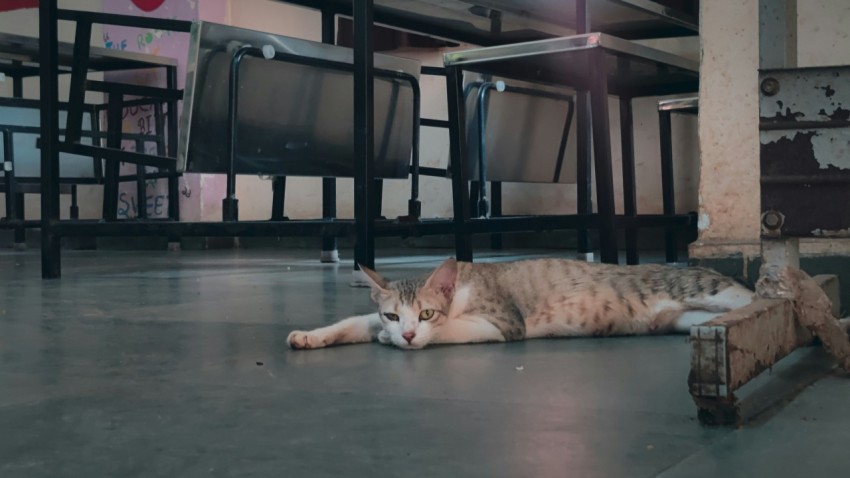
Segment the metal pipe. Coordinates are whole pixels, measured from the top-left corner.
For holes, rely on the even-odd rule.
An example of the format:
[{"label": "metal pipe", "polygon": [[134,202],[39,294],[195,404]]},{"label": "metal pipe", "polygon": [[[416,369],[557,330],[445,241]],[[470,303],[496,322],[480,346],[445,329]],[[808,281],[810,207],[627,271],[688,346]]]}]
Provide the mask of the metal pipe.
[{"label": "metal pipe", "polygon": [[[577,214],[592,214],[593,210],[592,195],[592,122],[589,90],[578,89],[576,96],[576,107],[577,181]],[[590,32],[590,15],[588,9],[588,0],[576,0],[576,34],[586,34]],[[585,260],[592,259],[592,246],[589,228],[580,228],[577,232],[577,254],[579,258]],[[588,69],[590,64],[585,60],[578,66]]]},{"label": "metal pipe", "polygon": [[87,87],[87,79],[92,27],[91,21],[80,20],[76,22],[75,40],[73,50],[73,61],[69,91],[69,103],[66,121],[66,129],[65,142],[72,143],[79,142],[82,125],[83,109]]},{"label": "metal pipe", "polygon": [[[108,160],[106,164],[103,201],[103,218],[108,221],[113,221],[117,219],[117,204],[119,196],[119,189],[118,178],[120,174],[120,162],[115,160]],[[108,97],[107,120],[107,137],[106,141],[108,150],[121,152],[120,148],[122,139],[122,127],[123,95],[119,93],[110,93]],[[85,145],[74,144],[64,146],[81,148]]]},{"label": "metal pipe", "polygon": [[[178,117],[177,113],[178,101],[172,100],[167,103],[166,121],[167,123],[167,156],[174,158],[177,156],[178,138]],[[176,221],[180,221],[180,203],[179,176],[175,175],[167,180],[168,195],[169,199],[168,208],[168,217]],[[165,68],[166,74],[166,87],[169,89],[176,89],[178,84],[177,79],[177,69],[173,66],[169,66]],[[179,237],[173,237],[168,240],[173,243],[179,241]],[[177,172],[176,163],[168,171]],[[157,135],[161,135],[158,129]]]},{"label": "metal pipe", "polygon": [[60,215],[59,180],[59,142],[58,129],[59,123],[58,106],[59,102],[58,91],[58,15],[57,0],[41,0],[39,4],[39,48],[40,56],[39,67],[40,87],[41,165],[41,262],[43,279],[55,279],[61,277],[61,240],[59,226]]},{"label": "metal pipe", "polygon": [[354,211],[356,220],[355,231],[355,270],[361,265],[374,269],[375,250],[375,218],[373,206],[374,150],[374,36],[373,28],[374,10],[374,0],[353,0],[352,5],[354,37],[353,60],[354,73],[353,84],[354,112],[353,116],[354,132]]},{"label": "metal pipe", "polygon": [[[213,222],[176,222],[163,219],[149,219],[144,221],[107,222],[95,220],[80,220],[62,221],[61,227],[63,236],[161,236],[165,235],[198,236],[317,236],[324,235],[347,236],[353,234],[356,221],[343,219],[331,222],[320,220]],[[575,229],[581,227],[596,228],[602,219],[597,215],[555,215],[551,216],[511,216],[487,219],[469,219],[463,229],[465,237],[471,234],[487,234],[501,232],[532,232]],[[432,220],[415,223],[383,220],[376,222],[376,235],[381,237],[392,236],[415,236],[451,234],[456,230],[454,220]],[[615,216],[614,221],[618,228],[636,227],[645,228],[693,228],[697,221],[696,214],[680,214],[672,217],[658,214],[633,217]],[[0,221],[0,228],[13,228],[20,224],[28,227],[39,222],[17,220],[10,223]]]},{"label": "metal pipe", "polygon": [[[633,121],[632,99],[621,97],[619,101],[620,111],[621,146],[624,212],[626,216],[637,216],[637,203],[635,169]],[[629,265],[639,264],[639,257],[637,242],[637,228],[627,228],[625,232],[626,238],[626,260]]]},{"label": "metal pipe", "polygon": [[470,216],[470,211],[468,197],[468,184],[467,179],[465,138],[461,130],[465,124],[463,86],[462,72],[459,67],[448,67],[446,73],[450,145],[450,163],[453,195],[454,227],[456,255],[457,261],[472,262],[473,256],[470,236],[467,232],[467,226]]},{"label": "metal pipe", "polygon": [[229,121],[226,139],[228,147],[228,167],[227,172],[226,195],[222,202],[222,208],[223,221],[238,221],[238,201],[235,190],[236,175],[235,170],[237,140],[239,81],[240,68],[243,57],[257,48],[250,45],[243,45],[233,53],[230,64],[229,77],[228,116]]},{"label": "metal pipe", "polygon": [[597,189],[601,259],[602,263],[618,264],[618,259],[614,194],[608,106],[608,82],[604,52],[600,50],[589,55],[591,87],[590,95],[594,153]]},{"label": "metal pipe", "polygon": [[478,138],[479,142],[478,153],[478,186],[477,217],[487,217],[489,214],[489,210],[487,198],[485,150],[486,142],[485,133],[486,129],[487,99],[487,94],[491,88],[501,92],[505,91],[505,84],[502,80],[495,82],[483,82],[480,86],[478,94],[478,101],[477,105],[478,113]]},{"label": "metal pipe", "polygon": [[[671,216],[675,214],[674,168],[673,163],[672,134],[671,111],[665,111],[661,110],[659,114],[660,150],[663,213]],[[678,254],[674,229],[668,228],[665,232],[665,254],[667,263],[674,263],[678,261]]]},{"label": "metal pipe", "polygon": [[411,196],[408,206],[408,215],[412,218],[420,219],[421,215],[421,203],[419,200],[420,158],[420,135],[421,93],[419,85],[417,81],[411,81],[411,85],[413,93],[413,117],[414,121],[412,137],[412,156],[411,179]]},{"label": "metal pipe", "polygon": [[[335,220],[337,215],[337,198],[336,177],[324,177],[322,181],[322,218],[328,220]],[[335,11],[329,7],[324,7],[321,12],[321,29],[322,43],[332,45],[336,44],[336,18]],[[321,260],[325,262],[338,262],[337,242],[335,236],[322,236],[322,243]],[[273,216],[275,207],[280,209],[276,217],[284,218],[285,188],[286,176],[274,178],[278,182],[274,190],[280,202],[273,205]]]}]

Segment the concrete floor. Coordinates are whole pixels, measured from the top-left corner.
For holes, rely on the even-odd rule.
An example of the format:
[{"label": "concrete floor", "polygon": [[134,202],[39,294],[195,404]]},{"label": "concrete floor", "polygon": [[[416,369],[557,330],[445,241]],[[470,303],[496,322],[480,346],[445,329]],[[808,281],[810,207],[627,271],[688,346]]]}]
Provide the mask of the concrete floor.
[{"label": "concrete floor", "polygon": [[[533,341],[524,343],[446,347],[406,352],[374,344],[304,352],[289,352],[284,342],[290,329],[316,326],[371,309],[365,290],[348,288],[351,265],[318,265],[314,252],[66,252],[62,280],[41,281],[38,251],[22,253],[0,251],[0,477],[388,476],[435,477],[558,477],[846,476],[850,467],[850,415],[846,412],[850,380],[835,375],[822,379],[767,421],[740,429],[700,427],[686,387],[690,347],[682,336],[664,337]],[[444,254],[379,261],[380,270],[396,276],[433,266]]]}]

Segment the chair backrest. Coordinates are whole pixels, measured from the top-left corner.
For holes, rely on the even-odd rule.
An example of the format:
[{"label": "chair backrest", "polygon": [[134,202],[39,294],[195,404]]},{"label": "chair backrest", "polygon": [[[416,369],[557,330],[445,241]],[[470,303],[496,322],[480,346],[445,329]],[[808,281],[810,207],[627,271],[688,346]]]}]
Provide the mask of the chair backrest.
[{"label": "chair backrest", "polygon": [[[178,171],[226,174],[228,164],[227,145],[229,75],[233,51],[246,44],[261,47],[271,45],[277,53],[292,55],[297,61],[278,58],[274,60],[245,56],[240,67],[237,137],[236,172],[242,174],[338,177],[353,177],[353,72],[347,69],[353,58],[351,49],[205,22],[196,22],[192,28],[178,152]],[[375,140],[375,176],[381,178],[407,178],[410,168],[414,122],[414,89],[409,82],[381,78],[376,75],[374,108]],[[417,61],[375,54],[375,68],[408,74],[418,82],[420,65]]]},{"label": "chair backrest", "polygon": [[[573,90],[560,87],[546,86],[513,80],[503,80],[506,86],[504,91],[497,91],[494,87],[487,90],[485,98],[485,142],[486,180],[493,181],[531,183],[576,183],[575,152],[561,146],[573,122],[574,110]],[[478,166],[480,145],[478,125],[481,86],[485,83],[483,75],[474,72],[464,71],[464,83],[468,177],[475,180],[479,177]],[[499,78],[487,78],[486,82],[497,82]]]}]

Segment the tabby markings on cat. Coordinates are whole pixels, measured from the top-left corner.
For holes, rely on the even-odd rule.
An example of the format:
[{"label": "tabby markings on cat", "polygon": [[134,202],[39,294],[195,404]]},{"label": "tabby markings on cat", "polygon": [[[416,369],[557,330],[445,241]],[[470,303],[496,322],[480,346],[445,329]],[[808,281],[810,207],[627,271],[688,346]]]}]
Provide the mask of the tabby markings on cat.
[{"label": "tabby markings on cat", "polygon": [[513,341],[537,338],[687,333],[692,325],[703,323],[725,312],[749,304],[754,298],[753,292],[729,278],[705,268],[680,268],[663,265],[618,266],[559,259],[541,259],[499,263],[466,263],[448,259],[429,275],[419,278],[389,281],[370,269],[362,267],[371,285],[371,297],[378,309],[377,313],[347,318],[332,325],[308,331],[292,331],[287,340],[292,349],[313,349],[336,345],[377,341],[406,349],[419,349],[431,344],[454,344]]}]

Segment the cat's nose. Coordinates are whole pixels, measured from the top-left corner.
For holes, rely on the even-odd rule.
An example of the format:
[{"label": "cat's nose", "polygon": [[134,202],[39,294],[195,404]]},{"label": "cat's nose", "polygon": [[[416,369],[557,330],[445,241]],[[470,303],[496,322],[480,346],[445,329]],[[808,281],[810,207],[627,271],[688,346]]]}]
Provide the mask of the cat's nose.
[{"label": "cat's nose", "polygon": [[406,332],[402,334],[402,337],[410,344],[415,337],[415,332],[411,332]]}]

